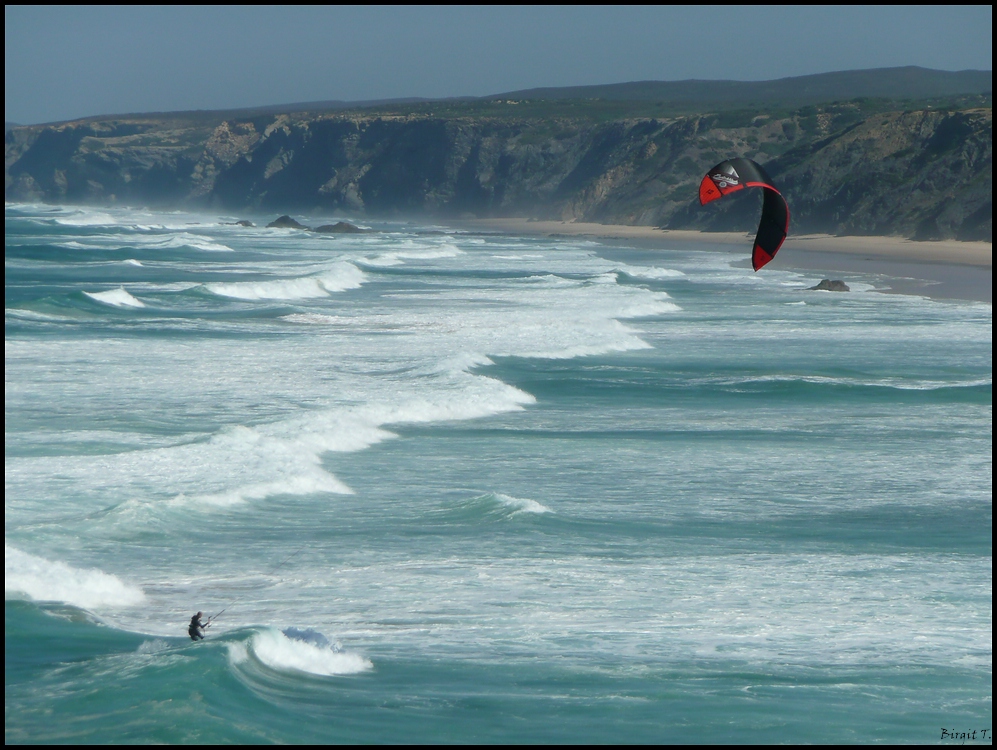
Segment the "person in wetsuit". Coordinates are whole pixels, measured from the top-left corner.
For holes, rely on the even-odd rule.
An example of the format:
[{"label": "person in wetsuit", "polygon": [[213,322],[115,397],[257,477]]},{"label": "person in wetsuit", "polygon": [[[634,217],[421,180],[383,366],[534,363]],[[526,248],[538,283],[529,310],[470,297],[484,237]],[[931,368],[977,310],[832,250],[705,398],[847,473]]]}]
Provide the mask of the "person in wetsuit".
[{"label": "person in wetsuit", "polygon": [[207,623],[201,623],[200,619],[203,613],[198,611],[191,619],[188,629],[188,633],[192,641],[204,639],[203,629],[207,627]]}]

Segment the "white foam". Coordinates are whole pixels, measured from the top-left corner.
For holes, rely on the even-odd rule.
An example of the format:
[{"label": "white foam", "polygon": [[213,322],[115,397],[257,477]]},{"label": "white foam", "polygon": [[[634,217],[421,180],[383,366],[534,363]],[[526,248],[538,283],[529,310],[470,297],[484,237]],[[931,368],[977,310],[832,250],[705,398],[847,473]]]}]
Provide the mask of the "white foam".
[{"label": "white foam", "polygon": [[156,639],[144,641],[139,646],[136,653],[143,654],[156,654],[171,649],[170,644],[165,640],[156,638]]},{"label": "white foam", "polygon": [[[502,382],[464,372],[427,372],[408,385],[392,379],[373,392],[352,391],[354,397],[362,395],[359,403],[321,410],[306,411],[299,416],[250,427],[240,426],[225,429],[206,440],[186,440],[183,444],[128,451],[100,457],[18,458],[8,462],[8,494],[17,494],[39,481],[47,484],[56,473],[62,481],[71,477],[82,495],[103,504],[109,495],[127,491],[127,499],[136,501],[129,509],[145,516],[161,507],[204,510],[232,506],[279,495],[351,494],[352,490],[321,465],[324,453],[357,451],[395,436],[380,425],[467,419],[522,408],[522,404],[534,402],[532,396]],[[187,397],[197,394],[195,369],[185,368]],[[340,381],[347,390],[357,387],[350,381]],[[213,383],[218,381],[218,368],[212,365]],[[242,362],[253,372],[260,372],[250,363]],[[365,378],[363,388],[376,385]],[[8,359],[16,358],[17,352],[8,351]]]},{"label": "white foam", "polygon": [[318,279],[310,277],[276,281],[219,283],[210,283],[205,285],[208,290],[219,296],[245,300],[290,300],[314,298],[327,296],[328,292],[321,284]]},{"label": "white foam", "polygon": [[70,226],[107,226],[120,224],[117,220],[108,213],[79,210],[67,216],[56,217],[55,221],[60,224]]},{"label": "white foam", "polygon": [[375,268],[380,267],[389,267],[402,265],[403,261],[397,258],[391,257],[360,257],[356,262]]},{"label": "white foam", "polygon": [[143,267],[143,265],[139,260],[135,259],[125,259],[124,263],[135,266],[139,267]]},{"label": "white foam", "polygon": [[364,282],[364,273],[354,265],[345,262],[337,264],[335,268],[320,275],[270,281],[214,283],[204,285],[211,292],[220,296],[245,300],[290,300],[316,298],[327,296],[331,292],[339,292],[359,287]]},{"label": "white foam", "polygon": [[35,311],[18,308],[7,308],[5,311],[5,316],[26,320],[50,322],[65,321],[70,319],[69,317],[48,314]]},{"label": "white foam", "polygon": [[634,299],[616,311],[615,318],[630,318],[651,317],[667,313],[682,311],[678,305],[665,299],[667,295],[660,292],[658,297],[649,299],[643,298]]},{"label": "white foam", "polygon": [[341,316],[328,315],[319,313],[295,313],[286,315],[280,317],[280,319],[292,323],[312,325],[340,325],[349,322],[348,318]]},{"label": "white foam", "polygon": [[738,384],[780,382],[802,382],[814,384],[878,388],[890,388],[900,390],[928,391],[949,388],[965,388],[992,385],[992,378],[978,378],[960,382],[952,381],[892,378],[857,378],[784,374],[736,378],[725,378],[714,381],[723,384]]},{"label": "white foam", "polygon": [[679,270],[668,269],[655,267],[632,266],[628,265],[619,269],[624,273],[632,277],[651,279],[658,279],[684,277],[686,274]]},{"label": "white foam", "polygon": [[227,647],[229,663],[234,666],[246,662],[249,657],[248,648],[244,642],[231,642],[226,644]]},{"label": "white foam", "polygon": [[365,279],[365,274],[358,267],[346,262],[336,264],[331,270],[321,274],[318,278],[323,287],[330,292],[338,292],[356,288],[362,285]]},{"label": "white foam", "polygon": [[145,307],[144,303],[134,297],[123,288],[101,292],[84,292],[85,295],[99,302],[118,307],[133,307],[140,308]]},{"label": "white foam", "polygon": [[165,240],[156,241],[151,243],[154,247],[169,248],[178,248],[187,247],[210,252],[232,252],[232,248],[226,245],[212,241],[204,236],[191,234],[186,231]]},{"label": "white foam", "polygon": [[428,245],[424,245],[408,240],[400,243],[394,243],[394,247],[401,245],[400,249],[379,253],[372,257],[364,257],[361,261],[367,265],[388,267],[398,265],[407,260],[429,260],[455,257],[464,254],[462,250],[453,244],[447,243]]},{"label": "white foam", "polygon": [[290,670],[325,676],[353,674],[367,671],[373,668],[371,661],[358,654],[338,651],[332,647],[318,645],[301,640],[289,638],[279,631],[268,629],[254,635],[250,640],[249,647],[254,655],[262,662],[271,668],[284,671]]},{"label": "white foam", "polygon": [[[147,477],[160,462],[164,473],[169,474],[171,465],[184,464],[184,480],[193,487],[214,486],[218,491],[180,491],[167,504],[174,507],[223,508],[280,495],[300,496],[323,493],[350,495],[354,491],[321,466],[321,455],[330,452],[355,452],[396,436],[382,425],[424,423],[471,419],[522,409],[523,405],[535,402],[534,397],[498,380],[462,372],[442,372],[434,375],[437,387],[451,385],[420,396],[382,400],[361,406],[324,410],[258,427],[234,426],[215,435],[208,442],[163,449],[135,457],[139,463],[128,471],[140,471]],[[164,475],[163,480],[176,487],[177,479]],[[256,482],[245,482],[245,477],[257,477]]]},{"label": "white foam", "polygon": [[[182,232],[165,238],[163,234],[141,234],[131,233],[90,235],[85,238],[86,242],[72,240],[55,243],[59,247],[75,250],[96,250],[112,248],[117,249],[127,245],[149,250],[188,248],[210,252],[232,252],[232,248],[201,235]],[[131,227],[131,229],[157,229],[161,230],[165,228]],[[122,262],[140,264],[136,259],[129,259]]]},{"label": "white foam", "polygon": [[303,495],[326,492],[337,494],[354,494],[351,489],[331,474],[317,470],[313,476],[294,476],[283,480],[244,486],[220,493],[188,496],[184,494],[180,494],[170,501],[170,505],[201,505],[206,504],[221,507],[232,506],[255,500],[281,495]]},{"label": "white foam", "polygon": [[[531,275],[525,279],[526,283],[541,285],[552,288],[578,288],[579,282],[574,280],[562,277],[555,274]],[[614,277],[613,281],[617,280]]]},{"label": "white foam", "polygon": [[[232,272],[268,273],[285,268],[283,276],[270,276],[256,282],[208,283],[208,291],[244,299],[318,298],[279,322],[313,328],[294,340],[265,339],[248,348],[243,341],[215,341],[201,347],[166,343],[136,359],[128,343],[89,352],[87,356],[106,364],[107,396],[127,412],[164,398],[198,411],[223,413],[229,428],[182,443],[100,457],[19,460],[15,491],[52,476],[71,477],[81,494],[99,504],[110,494],[122,502],[135,499],[137,515],[219,509],[273,497],[350,494],[352,489],[323,467],[323,454],[361,450],[394,436],[386,426],[466,420],[521,410],[536,401],[532,395],[473,369],[491,363],[490,356],[565,358],[650,347],[639,331],[619,319],[652,316],[679,309],[665,293],[617,283],[617,265],[579,252],[558,250],[531,277],[513,276],[494,281],[455,279],[443,285],[406,285],[393,294],[327,302],[329,291],[359,284],[366,274],[350,262],[306,254],[258,265],[233,264]],[[402,257],[454,256],[456,247],[422,242],[399,247],[397,241],[363,237],[354,241],[372,255],[381,247]],[[468,252],[453,262],[439,261],[440,269],[494,267],[490,252]],[[62,360],[64,350],[34,343],[31,354]],[[139,380],[130,376],[138,361],[157,376]],[[505,513],[541,511],[524,500],[523,508],[509,506]],[[127,391],[109,385],[119,376],[129,378]],[[254,427],[231,426],[252,418]]]},{"label": "white foam", "polygon": [[520,513],[541,514],[552,513],[553,511],[548,507],[534,500],[527,498],[519,498],[499,493],[490,493],[492,497],[501,504],[514,509],[513,516]]},{"label": "white foam", "polygon": [[93,608],[105,606],[122,607],[137,605],[146,599],[141,588],[126,583],[117,577],[96,569],[79,569],[57,561],[52,561],[29,554],[5,544],[5,595],[23,594],[37,601],[58,601],[83,608]]}]

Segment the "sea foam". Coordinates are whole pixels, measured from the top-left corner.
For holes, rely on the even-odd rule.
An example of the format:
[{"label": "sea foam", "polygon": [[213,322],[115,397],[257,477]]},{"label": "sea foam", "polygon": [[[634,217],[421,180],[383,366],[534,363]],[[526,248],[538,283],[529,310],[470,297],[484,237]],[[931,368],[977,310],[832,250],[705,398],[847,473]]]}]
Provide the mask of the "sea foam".
[{"label": "sea foam", "polygon": [[52,561],[27,553],[5,544],[5,596],[24,594],[36,601],[57,601],[84,608],[92,608],[104,606],[122,607],[140,604],[145,600],[145,595],[139,587],[124,582],[115,576],[96,569],[79,569],[57,561]]},{"label": "sea foam", "polygon": [[631,277],[656,280],[659,279],[683,277],[687,275],[682,271],[670,269],[654,267],[634,266],[628,265],[620,268],[620,271]]},{"label": "sea foam", "polygon": [[349,322],[349,318],[341,316],[328,315],[319,313],[295,313],[284,315],[279,319],[292,323],[310,325],[341,325]]},{"label": "sea foam", "polygon": [[400,249],[383,252],[360,259],[363,264],[374,267],[388,267],[401,264],[407,260],[428,260],[454,257],[464,254],[462,250],[450,243],[446,243],[435,245],[424,245],[408,241],[404,241],[396,244]]},{"label": "sea foam", "polygon": [[245,300],[290,300],[316,298],[327,296],[331,292],[339,292],[359,287],[364,282],[364,273],[354,265],[344,262],[336,265],[333,269],[319,275],[268,281],[217,283],[206,284],[205,288],[219,296]]},{"label": "sea foam", "polygon": [[509,508],[513,509],[513,516],[520,513],[539,514],[544,514],[553,512],[550,508],[534,500],[527,498],[519,498],[499,493],[494,493],[490,495],[499,503]]},{"label": "sea foam", "polygon": [[268,629],[254,635],[250,640],[249,649],[261,662],[274,669],[285,671],[291,670],[324,676],[355,674],[372,669],[373,665],[370,660],[358,654],[339,651],[333,646],[291,637],[275,629]]},{"label": "sea foam", "polygon": [[190,248],[210,252],[232,252],[232,248],[221,243],[215,242],[203,236],[183,232],[167,239],[154,241],[150,243],[151,246],[161,248]]},{"label": "sea foam", "polygon": [[118,307],[133,307],[140,308],[145,307],[144,303],[134,297],[123,288],[101,292],[84,292],[85,295],[99,302]]},{"label": "sea foam", "polygon": [[107,213],[101,212],[95,212],[83,209],[66,216],[55,217],[54,219],[57,223],[68,226],[111,226],[119,224],[119,221]]}]

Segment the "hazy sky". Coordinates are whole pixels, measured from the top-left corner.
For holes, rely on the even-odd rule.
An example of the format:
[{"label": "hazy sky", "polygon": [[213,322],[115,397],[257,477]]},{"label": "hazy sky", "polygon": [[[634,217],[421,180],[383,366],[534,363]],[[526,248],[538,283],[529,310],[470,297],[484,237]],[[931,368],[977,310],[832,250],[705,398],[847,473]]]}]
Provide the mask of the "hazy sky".
[{"label": "hazy sky", "polygon": [[808,7],[439,7],[5,7],[5,119],[26,124],[110,113],[229,108],[308,101],[483,95],[531,87],[609,83],[639,80],[720,79],[761,80],[839,70],[914,65],[947,70],[992,69],[992,6]]}]

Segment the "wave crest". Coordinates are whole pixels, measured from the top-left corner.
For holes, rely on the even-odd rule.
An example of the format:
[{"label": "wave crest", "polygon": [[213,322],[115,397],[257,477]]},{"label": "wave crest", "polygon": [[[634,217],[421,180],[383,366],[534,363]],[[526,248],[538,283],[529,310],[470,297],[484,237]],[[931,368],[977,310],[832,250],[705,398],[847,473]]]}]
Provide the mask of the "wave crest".
[{"label": "wave crest", "polygon": [[205,288],[219,296],[245,300],[291,300],[323,297],[329,294],[359,287],[365,279],[364,272],[352,264],[343,262],[328,272],[315,276],[267,281],[216,283],[205,284]]},{"label": "wave crest", "polygon": [[140,308],[145,307],[145,304],[133,296],[123,288],[101,292],[83,292],[86,296],[99,302],[117,307],[131,307]]},{"label": "wave crest", "polygon": [[632,278],[639,278],[655,280],[669,278],[677,278],[687,276],[684,272],[678,270],[655,267],[651,266],[647,267],[626,265],[618,269],[623,273]]},{"label": "wave crest", "polygon": [[284,671],[290,670],[325,676],[353,674],[367,671],[373,668],[372,662],[359,654],[339,651],[334,646],[323,644],[316,640],[311,641],[289,637],[276,629],[269,629],[257,633],[250,639],[249,648],[257,659],[271,668]]},{"label": "wave crest", "polygon": [[508,520],[521,515],[541,515],[554,513],[552,509],[533,499],[516,497],[494,492],[489,492],[462,502],[455,507],[445,512],[444,516],[451,521],[476,523],[483,521],[492,521],[499,522]]},{"label": "wave crest", "polygon": [[5,544],[5,594],[23,594],[37,601],[57,601],[83,608],[106,606],[120,607],[137,605],[145,601],[145,594],[139,587],[125,583],[117,577],[96,569],[79,569],[57,561],[52,561],[29,554]]}]

